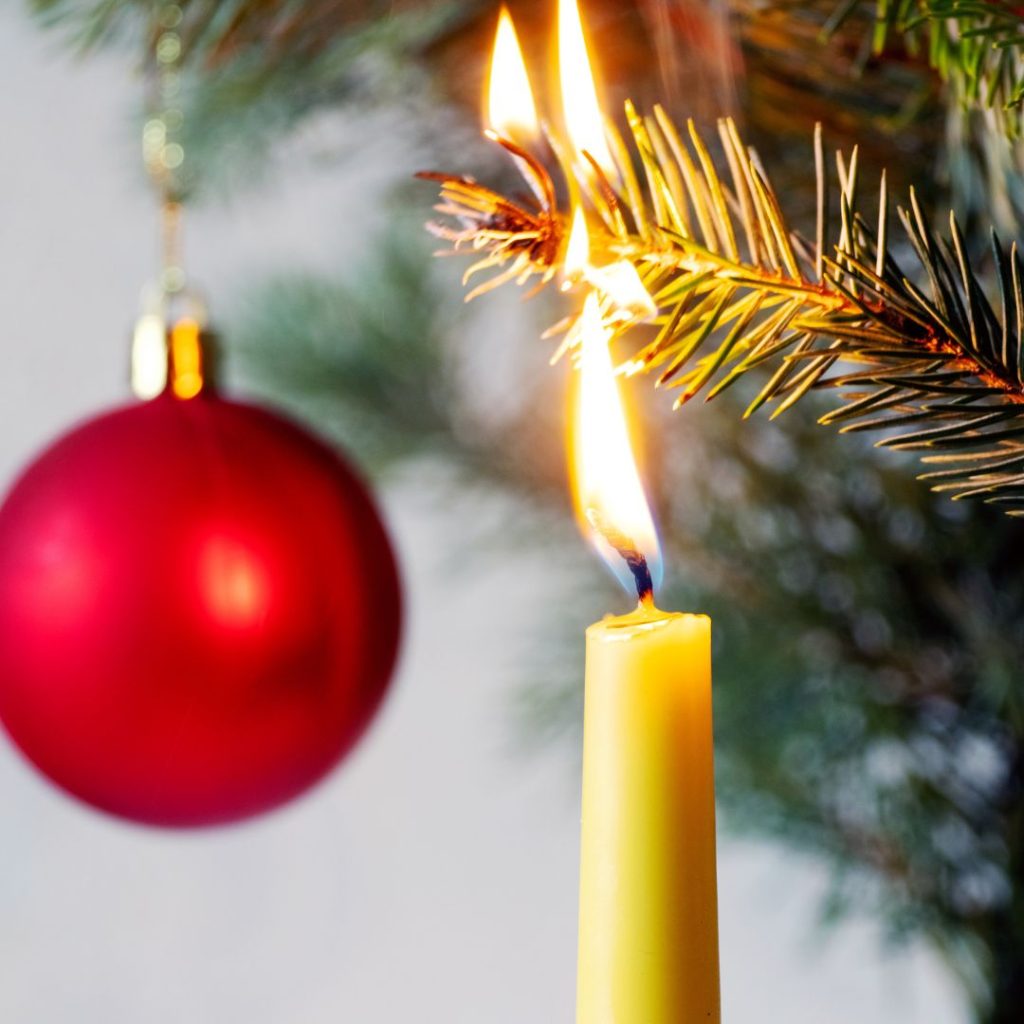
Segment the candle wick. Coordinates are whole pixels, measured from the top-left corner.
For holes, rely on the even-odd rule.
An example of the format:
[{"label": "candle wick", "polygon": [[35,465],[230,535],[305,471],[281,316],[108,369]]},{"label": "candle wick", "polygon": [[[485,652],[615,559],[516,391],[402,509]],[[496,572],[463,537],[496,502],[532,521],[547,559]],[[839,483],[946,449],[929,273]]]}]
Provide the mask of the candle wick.
[{"label": "candle wick", "polygon": [[653,607],[653,583],[646,557],[638,548],[633,540],[606,520],[600,512],[593,508],[587,508],[586,517],[592,526],[623,559],[633,576],[637,592],[638,600],[641,607]]}]

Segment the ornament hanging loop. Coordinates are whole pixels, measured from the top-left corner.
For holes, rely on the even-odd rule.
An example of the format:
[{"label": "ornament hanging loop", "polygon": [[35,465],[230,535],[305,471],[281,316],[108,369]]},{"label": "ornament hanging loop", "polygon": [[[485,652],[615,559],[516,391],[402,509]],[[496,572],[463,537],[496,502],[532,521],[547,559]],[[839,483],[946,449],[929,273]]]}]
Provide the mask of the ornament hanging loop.
[{"label": "ornament hanging loop", "polygon": [[132,388],[136,396],[146,400],[166,392],[180,398],[193,398],[208,384],[208,337],[204,330],[206,319],[204,303],[187,287],[182,238],[183,206],[187,191],[185,168],[186,151],[183,133],[185,118],[182,97],[182,64],[184,44],[181,29],[184,14],[180,4],[166,0],[158,5],[148,37],[145,64],[148,111],[142,134],[142,149],[145,166],[160,201],[160,274],[155,284],[144,291],[142,311],[134,332],[131,365]]}]

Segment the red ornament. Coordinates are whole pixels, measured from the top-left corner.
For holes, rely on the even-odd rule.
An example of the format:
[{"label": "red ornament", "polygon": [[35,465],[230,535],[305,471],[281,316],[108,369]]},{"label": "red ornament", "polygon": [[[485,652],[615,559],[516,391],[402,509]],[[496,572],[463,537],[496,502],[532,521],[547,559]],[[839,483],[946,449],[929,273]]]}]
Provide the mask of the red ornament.
[{"label": "red ornament", "polygon": [[333,452],[296,426],[269,411],[203,394],[186,401],[166,395],[98,416],[61,438],[26,470],[0,509],[0,716],[17,745],[40,770],[65,790],[98,808],[136,821],[174,827],[219,824],[252,816],[288,801],[320,779],[352,748],[382,701],[395,659],[400,623],[400,586],[388,539],[365,487]]}]

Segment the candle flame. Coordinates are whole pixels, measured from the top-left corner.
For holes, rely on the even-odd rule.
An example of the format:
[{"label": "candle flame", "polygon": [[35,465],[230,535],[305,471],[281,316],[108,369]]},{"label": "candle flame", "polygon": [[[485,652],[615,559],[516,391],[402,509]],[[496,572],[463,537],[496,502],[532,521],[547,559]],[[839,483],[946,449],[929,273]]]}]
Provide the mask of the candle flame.
[{"label": "candle flame", "polygon": [[570,419],[571,441],[571,477],[576,511],[581,530],[625,588],[647,602],[651,597],[651,590],[659,585],[662,572],[661,557],[657,535],[630,441],[625,411],[610,351],[611,332],[602,315],[598,297],[589,293],[575,328],[578,344],[577,376]]},{"label": "candle flame", "polygon": [[491,131],[504,138],[521,145],[535,139],[539,132],[537,113],[532,90],[515,27],[508,9],[502,6],[494,43],[487,94],[487,109],[486,122]]},{"label": "candle flame", "polygon": [[566,130],[570,141],[577,154],[588,153],[613,183],[617,178],[617,173],[605,135],[604,119],[600,105],[577,0],[559,0],[558,25],[558,45],[561,98]]}]

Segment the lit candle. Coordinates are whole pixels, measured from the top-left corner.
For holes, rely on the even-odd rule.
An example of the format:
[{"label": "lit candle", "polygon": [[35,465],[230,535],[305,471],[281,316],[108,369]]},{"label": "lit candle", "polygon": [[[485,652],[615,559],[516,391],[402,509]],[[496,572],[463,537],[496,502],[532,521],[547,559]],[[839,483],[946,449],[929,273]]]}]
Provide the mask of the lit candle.
[{"label": "lit candle", "polygon": [[[651,317],[656,309],[631,261],[611,257],[594,267],[584,209],[576,207],[564,259],[567,288],[582,282],[587,293],[582,312],[565,344],[577,360],[571,432],[573,486],[581,528],[639,604],[634,613],[604,619],[587,630],[577,1024],[716,1024],[720,1020],[709,618],[661,611],[654,606],[654,590],[662,573],[656,533],[633,455],[609,347],[612,327]],[[610,182],[616,180],[576,0],[560,0],[559,35],[561,97],[573,173],[590,176],[592,160]],[[525,147],[534,140],[538,122],[529,82],[510,17],[503,11],[497,35],[487,105],[488,133],[512,150],[543,204],[547,195]]]},{"label": "lit candle", "polygon": [[634,460],[609,348],[610,333],[595,294],[589,294],[573,333],[578,355],[571,432],[573,490],[582,529],[640,604],[632,614],[607,617],[587,629],[586,658],[577,1014],[577,1024],[694,1024],[720,1021],[710,645],[710,621],[707,616],[661,612],[652,601],[661,570],[657,537]]}]

